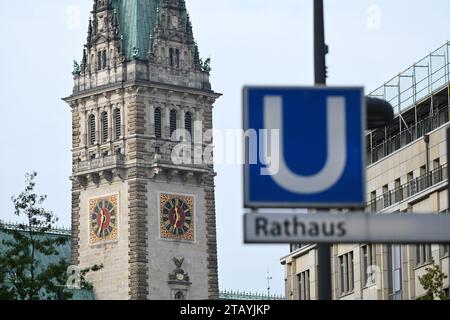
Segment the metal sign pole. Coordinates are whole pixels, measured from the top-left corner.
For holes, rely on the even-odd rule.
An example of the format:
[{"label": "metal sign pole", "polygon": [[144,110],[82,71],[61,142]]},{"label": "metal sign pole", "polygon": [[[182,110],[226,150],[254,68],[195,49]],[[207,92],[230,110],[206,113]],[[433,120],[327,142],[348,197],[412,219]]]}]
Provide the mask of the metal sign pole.
[{"label": "metal sign pole", "polygon": [[[326,47],[325,40],[324,13],[323,0],[314,0],[314,47],[315,69],[315,81],[316,85],[326,85],[326,61],[325,57],[327,52]],[[331,271],[331,244],[319,244],[317,247],[318,273],[317,277],[318,287],[318,300],[332,300]]]}]

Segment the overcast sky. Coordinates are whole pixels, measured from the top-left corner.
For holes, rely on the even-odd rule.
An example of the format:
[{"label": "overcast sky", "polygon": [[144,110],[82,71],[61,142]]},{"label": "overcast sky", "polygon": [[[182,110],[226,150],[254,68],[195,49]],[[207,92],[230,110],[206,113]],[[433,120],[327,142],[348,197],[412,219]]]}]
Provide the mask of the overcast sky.
[{"label": "overcast sky", "polygon": [[[70,223],[71,119],[69,108],[60,98],[68,96],[72,88],[72,59],[80,60],[87,33],[88,14],[92,7],[92,0],[24,0],[20,1],[0,1],[0,107],[2,118],[0,129],[0,220],[15,221],[10,197],[22,190],[25,173],[34,170],[38,171],[38,191],[48,195],[47,208],[52,210],[61,218],[60,225],[69,227]],[[212,87],[225,95],[215,104],[215,127],[221,129],[241,128],[241,91],[244,84],[285,85],[309,85],[313,83],[312,0],[186,0],[202,57],[212,57]],[[327,42],[330,48],[328,59],[330,85],[364,85],[369,92],[450,39],[450,0],[325,0]],[[279,262],[280,257],[288,253],[288,246],[243,246],[242,241],[242,167],[235,165],[219,165],[216,183],[220,278],[221,289],[266,292],[266,272],[270,270],[272,292],[284,293],[283,269]]]}]

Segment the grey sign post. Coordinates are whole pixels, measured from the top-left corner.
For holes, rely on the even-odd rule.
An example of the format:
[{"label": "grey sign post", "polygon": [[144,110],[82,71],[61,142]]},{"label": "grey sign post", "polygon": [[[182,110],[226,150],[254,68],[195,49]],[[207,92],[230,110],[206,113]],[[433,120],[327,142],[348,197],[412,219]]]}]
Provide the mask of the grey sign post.
[{"label": "grey sign post", "polygon": [[416,213],[382,214],[353,213],[345,214],[331,214],[327,213],[309,214],[276,214],[248,214],[244,216],[245,233],[244,237],[246,243],[374,243],[392,243],[405,244],[428,243],[450,243],[450,214],[420,214]]}]

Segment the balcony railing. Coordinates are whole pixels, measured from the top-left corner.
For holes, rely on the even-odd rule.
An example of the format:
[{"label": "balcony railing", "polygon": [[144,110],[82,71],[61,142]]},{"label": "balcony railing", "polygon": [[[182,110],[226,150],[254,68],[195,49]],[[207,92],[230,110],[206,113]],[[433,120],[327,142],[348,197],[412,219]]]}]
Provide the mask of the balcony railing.
[{"label": "balcony railing", "polygon": [[448,111],[446,106],[433,115],[426,118],[414,125],[402,131],[398,134],[388,139],[368,150],[367,165],[369,165],[389,155],[412,142],[422,137],[433,130],[438,128],[448,122]]},{"label": "balcony railing", "polygon": [[103,168],[107,168],[124,165],[125,161],[125,156],[120,154],[116,154],[118,155],[107,156],[79,162],[74,165],[74,172],[78,173],[85,172]]},{"label": "balcony railing", "polygon": [[390,191],[384,193],[384,194],[373,199],[367,203],[367,210],[371,212],[378,212],[388,207],[398,203],[427,189],[447,179],[447,172],[448,168],[446,164],[434,169],[434,170],[414,179]]}]

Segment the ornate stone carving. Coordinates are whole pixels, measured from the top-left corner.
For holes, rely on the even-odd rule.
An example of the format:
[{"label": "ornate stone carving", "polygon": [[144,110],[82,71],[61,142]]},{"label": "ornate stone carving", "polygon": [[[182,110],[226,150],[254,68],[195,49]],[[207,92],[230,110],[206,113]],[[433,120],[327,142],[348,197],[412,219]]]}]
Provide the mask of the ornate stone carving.
[{"label": "ornate stone carving", "polygon": [[189,286],[191,285],[190,279],[188,274],[182,267],[185,260],[185,258],[183,257],[175,257],[174,256],[173,261],[176,267],[173,272],[169,274],[169,284],[175,284]]},{"label": "ornate stone carving", "polygon": [[171,169],[166,171],[166,178],[168,183],[170,183],[177,174],[178,176],[179,171],[174,169]]},{"label": "ornate stone carving", "polygon": [[103,171],[102,171],[100,175],[101,175],[101,178],[105,179],[109,183],[111,184],[113,180],[113,174],[112,170],[105,170]]},{"label": "ornate stone carving", "polygon": [[196,176],[197,181],[197,185],[200,186],[204,185],[208,176],[208,173],[197,173]]},{"label": "ornate stone carving", "polygon": [[93,184],[99,185],[100,183],[100,177],[99,173],[89,173],[88,177],[89,181],[95,183]]},{"label": "ornate stone carving", "polygon": [[125,180],[126,176],[125,178],[125,171],[124,169],[116,168],[117,169],[113,169],[112,172],[113,176],[115,176],[119,177],[122,181]]},{"label": "ornate stone carving", "polygon": [[77,176],[76,178],[76,182],[80,184],[83,188],[86,188],[88,183],[88,180],[86,176],[84,175],[80,176]]},{"label": "ornate stone carving", "polygon": [[152,168],[150,169],[149,178],[152,179],[153,179],[162,171],[161,168]]},{"label": "ornate stone carving", "polygon": [[194,176],[194,173],[189,171],[185,171],[180,174],[181,180],[183,184],[187,183],[190,178]]}]

